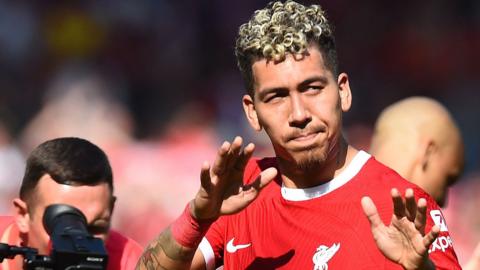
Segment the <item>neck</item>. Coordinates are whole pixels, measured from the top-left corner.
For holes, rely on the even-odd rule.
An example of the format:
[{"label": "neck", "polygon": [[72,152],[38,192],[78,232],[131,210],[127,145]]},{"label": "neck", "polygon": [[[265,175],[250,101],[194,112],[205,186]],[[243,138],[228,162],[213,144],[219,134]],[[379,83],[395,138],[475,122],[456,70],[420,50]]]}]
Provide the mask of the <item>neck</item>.
[{"label": "neck", "polygon": [[289,188],[307,188],[317,186],[328,182],[343,171],[348,165],[358,151],[348,144],[343,137],[340,137],[337,147],[332,147],[328,153],[326,159],[317,161],[319,162],[313,166],[301,167],[288,160],[279,160],[279,167],[284,185]]}]

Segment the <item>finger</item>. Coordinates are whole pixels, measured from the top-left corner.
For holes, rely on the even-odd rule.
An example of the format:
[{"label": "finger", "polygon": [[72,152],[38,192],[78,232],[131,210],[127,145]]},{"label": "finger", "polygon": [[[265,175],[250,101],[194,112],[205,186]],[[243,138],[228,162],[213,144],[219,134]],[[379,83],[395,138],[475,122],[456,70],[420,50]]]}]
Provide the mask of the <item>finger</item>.
[{"label": "finger", "polygon": [[210,163],[209,165],[208,161],[204,161],[201,168],[200,178],[201,180],[201,187],[207,191],[210,190],[211,185],[210,168]]},{"label": "finger", "polygon": [[238,156],[241,150],[241,147],[243,143],[243,141],[242,137],[238,136],[236,136],[233,141],[230,148],[229,153],[234,157]]},{"label": "finger", "polygon": [[239,157],[241,150],[243,142],[243,140],[240,136],[236,136],[231,143],[226,155],[225,161],[224,168],[223,172],[230,171],[228,170],[233,169]]},{"label": "finger", "polygon": [[231,144],[227,141],[225,141],[218,150],[216,158],[211,169],[212,173],[216,175],[220,175],[221,174],[225,171],[226,165],[228,162],[228,152],[230,148]]},{"label": "finger", "polygon": [[255,147],[256,146],[252,143],[249,143],[244,149],[237,160],[235,165],[234,168],[236,170],[243,173],[243,172],[248,161],[251,157],[254,151]]},{"label": "finger", "polygon": [[253,201],[258,197],[259,192],[273,180],[277,174],[277,169],[272,167],[262,171],[255,181],[252,184],[244,186],[245,190],[241,190],[239,194],[235,195],[234,198],[229,198],[228,202],[224,202],[221,207],[221,214],[230,214],[235,213],[243,209],[249,205]]},{"label": "finger", "polygon": [[370,223],[372,232],[373,233],[380,228],[385,226],[379,215],[376,207],[370,197],[365,196],[361,199],[361,203],[363,211]]},{"label": "finger", "polygon": [[428,234],[424,236],[423,241],[423,243],[424,247],[428,249],[428,248],[434,241],[438,236],[440,231],[440,229],[438,225],[434,225],[431,229],[431,230]]},{"label": "finger", "polygon": [[415,218],[416,220],[417,205],[415,201],[414,193],[412,189],[408,188],[405,193],[406,214],[407,218],[411,221],[414,222]]},{"label": "finger", "polygon": [[423,235],[425,234],[425,229],[427,217],[427,201],[423,198],[418,199],[417,210],[415,221],[414,223],[417,230]]},{"label": "finger", "polygon": [[394,205],[394,214],[399,218],[401,218],[405,216],[405,205],[401,196],[399,192],[396,188],[393,188],[391,191],[392,200]]},{"label": "finger", "polygon": [[265,186],[273,180],[278,173],[277,169],[272,167],[270,167],[260,173],[260,174],[256,179],[255,181],[250,184],[246,185],[243,187],[243,191],[247,191],[250,192],[254,191],[257,192],[264,188]]}]

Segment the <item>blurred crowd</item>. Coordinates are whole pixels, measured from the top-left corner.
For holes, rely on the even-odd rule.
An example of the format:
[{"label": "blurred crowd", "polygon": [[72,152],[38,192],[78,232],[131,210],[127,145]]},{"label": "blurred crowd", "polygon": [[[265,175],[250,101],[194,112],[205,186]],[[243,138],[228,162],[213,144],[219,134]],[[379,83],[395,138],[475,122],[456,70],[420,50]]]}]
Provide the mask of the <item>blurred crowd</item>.
[{"label": "blurred crowd", "polygon": [[[243,84],[236,66],[233,48],[239,22],[246,20],[252,10],[263,7],[267,1],[254,0],[232,1],[211,0],[207,1],[120,0],[92,1],[5,1],[0,1],[0,214],[9,214],[11,200],[17,193],[24,169],[24,157],[38,144],[48,139],[61,136],[75,136],[85,138],[102,147],[108,155],[113,167],[117,200],[113,226],[144,245],[176,217],[198,188],[200,167],[204,160],[211,160],[222,141],[238,134],[257,144],[257,155],[271,154],[267,140],[259,136],[253,136],[244,119],[241,103]],[[477,88],[480,82],[480,2],[473,0],[380,1],[325,0],[319,2],[327,11],[335,25],[341,69],[349,73],[353,92],[353,108],[347,115],[346,123],[349,139],[357,148],[368,149],[373,122],[383,108],[396,100],[413,95],[431,96],[446,105],[460,126],[466,145],[465,174],[450,193],[449,204],[445,211],[460,261],[465,260],[480,239],[480,154],[480,92]]]}]

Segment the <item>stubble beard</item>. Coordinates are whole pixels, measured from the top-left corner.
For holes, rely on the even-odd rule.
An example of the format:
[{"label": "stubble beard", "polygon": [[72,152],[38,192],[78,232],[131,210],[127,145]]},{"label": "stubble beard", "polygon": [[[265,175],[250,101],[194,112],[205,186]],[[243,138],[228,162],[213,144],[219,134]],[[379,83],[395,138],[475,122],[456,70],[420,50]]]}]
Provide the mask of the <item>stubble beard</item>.
[{"label": "stubble beard", "polygon": [[296,162],[299,169],[306,172],[309,172],[318,170],[324,166],[326,162],[328,153],[327,154],[327,150],[322,147],[323,148],[316,148],[308,150],[307,150],[303,153],[301,153],[299,157],[295,159]]},{"label": "stubble beard", "polygon": [[325,167],[330,162],[334,160],[338,161],[339,155],[338,155],[343,141],[341,136],[331,141],[327,141],[323,144],[304,151],[303,153],[299,153],[298,157],[294,159],[299,169],[305,172],[309,173],[313,173],[317,172]]}]

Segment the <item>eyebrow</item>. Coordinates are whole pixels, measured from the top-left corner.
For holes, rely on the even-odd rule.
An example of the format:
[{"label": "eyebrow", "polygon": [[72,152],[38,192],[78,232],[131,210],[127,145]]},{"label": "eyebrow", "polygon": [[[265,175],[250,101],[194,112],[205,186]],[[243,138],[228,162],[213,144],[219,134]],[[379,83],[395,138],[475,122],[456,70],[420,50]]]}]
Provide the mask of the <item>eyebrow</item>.
[{"label": "eyebrow", "polygon": [[[315,82],[319,82],[325,84],[329,83],[327,77],[323,76],[316,75],[306,79],[299,84],[298,84],[297,88],[302,88],[310,84]],[[288,90],[288,87],[272,87],[270,88],[260,89],[258,95],[260,100],[261,100],[267,95],[270,93],[275,92],[284,91]]]},{"label": "eyebrow", "polygon": [[300,87],[308,85],[315,82],[319,82],[327,85],[328,81],[327,77],[323,76],[314,76],[309,78],[308,78],[303,81],[299,84]]}]

